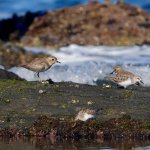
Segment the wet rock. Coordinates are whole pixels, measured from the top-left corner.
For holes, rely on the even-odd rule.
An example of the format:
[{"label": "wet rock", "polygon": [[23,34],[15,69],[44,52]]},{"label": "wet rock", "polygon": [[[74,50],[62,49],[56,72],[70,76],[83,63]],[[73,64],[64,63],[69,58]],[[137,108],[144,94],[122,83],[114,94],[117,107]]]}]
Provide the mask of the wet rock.
[{"label": "wet rock", "polygon": [[[74,119],[80,108],[84,108],[101,109],[103,110],[98,114],[96,118],[96,122],[109,120],[113,118],[117,119],[123,116],[123,119],[128,120],[132,119],[137,120],[149,120],[150,116],[150,105],[149,100],[150,96],[149,94],[150,88],[142,87],[138,87],[132,86],[127,89],[109,88],[103,88],[103,84],[98,86],[92,86],[79,84],[70,82],[66,82],[56,83],[44,85],[38,82],[32,82],[13,80],[0,80],[0,120],[4,120],[9,117],[10,122],[0,122],[0,126],[5,127],[9,125],[14,125],[19,127],[23,125],[28,127],[37,117],[46,115],[48,118],[53,119],[51,118],[61,121],[70,122],[74,122]],[[42,94],[38,93],[42,88]],[[80,85],[77,89],[75,85]],[[22,119],[24,123],[20,123]],[[61,120],[58,118],[64,118]],[[117,124],[116,120],[114,124]],[[147,129],[149,126],[147,123]],[[109,126],[112,127],[112,125]]]},{"label": "wet rock", "polygon": [[[38,82],[31,82],[15,80],[0,80],[0,136],[12,137],[16,135],[21,136],[28,136],[49,137],[53,136],[57,138],[64,139],[79,139],[84,138],[91,139],[99,137],[104,138],[117,138],[138,138],[142,139],[150,136],[150,103],[149,101],[150,97],[150,88],[142,87],[138,87],[132,86],[127,89],[109,88],[103,88],[104,80],[102,85],[97,86],[93,86],[85,85],[70,82],[66,82],[56,83],[44,85]],[[74,119],[80,108],[90,108],[95,109],[100,108],[101,112],[97,115],[95,119],[92,119],[85,122],[79,121],[76,122]],[[38,93],[42,89],[42,94]],[[77,89],[76,85],[79,85]],[[47,91],[44,94],[43,91]]]},{"label": "wet rock", "polygon": [[22,79],[18,76],[15,74],[11,72],[5,71],[7,70],[0,69],[0,79],[11,79],[22,80],[24,79]]},{"label": "wet rock", "polygon": [[126,118],[122,117],[117,119],[114,118],[107,121],[103,121],[99,122],[94,120],[90,120],[86,122],[84,122],[78,121],[78,122],[62,120],[51,118],[45,116],[41,116],[34,121],[30,127],[25,127],[20,129],[14,128],[0,129],[0,136],[3,137],[12,137],[17,135],[18,137],[22,136],[39,137],[43,138],[48,137],[46,138],[63,139],[61,140],[68,139],[72,139],[76,140],[83,139],[103,139],[101,140],[107,139],[111,140],[124,139],[128,140],[131,139],[135,139],[142,140],[146,139],[146,140],[150,139],[150,131],[148,126],[150,126],[150,122],[146,120],[135,120],[130,118]]},{"label": "wet rock", "polygon": [[38,132],[39,133],[43,132],[42,136],[46,135],[51,130],[55,131],[55,135],[56,137],[58,136],[62,138],[71,138],[75,139],[86,138],[90,139],[99,137],[104,138],[115,138],[113,139],[122,138],[142,138],[145,136],[150,136],[149,130],[145,125],[150,123],[149,121],[143,121],[131,119],[130,117],[123,117],[116,119],[111,119],[107,121],[103,121],[99,122],[94,120],[90,120],[86,122],[77,121],[79,122],[69,121],[71,122],[61,121],[56,119],[52,119],[45,116],[41,116],[43,117],[40,117],[35,121],[30,129],[32,134],[34,132],[39,136]]}]

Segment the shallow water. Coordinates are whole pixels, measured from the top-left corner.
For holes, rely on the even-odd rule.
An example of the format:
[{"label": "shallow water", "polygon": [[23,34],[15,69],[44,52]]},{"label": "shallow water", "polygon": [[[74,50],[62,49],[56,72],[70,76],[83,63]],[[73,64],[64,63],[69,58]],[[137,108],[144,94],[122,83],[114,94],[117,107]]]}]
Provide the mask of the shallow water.
[{"label": "shallow water", "polygon": [[1,139],[0,142],[0,150],[48,150],[52,149],[57,150],[149,150],[150,148],[150,141],[136,141],[131,140],[125,141],[120,140],[110,141],[104,141],[101,139],[94,140],[90,141],[92,140],[70,141],[65,140],[63,141],[55,141],[54,139],[36,138],[29,138],[31,139],[25,138],[13,138],[11,139]]},{"label": "shallow water", "polygon": [[[77,5],[81,4],[85,4],[89,1],[87,0],[52,0],[31,0],[33,1],[27,0],[20,0],[22,1],[14,0],[0,0],[0,18],[6,18],[10,17],[15,13],[19,15],[21,15],[28,11],[34,12],[37,11],[49,10],[60,9],[66,7],[74,6]],[[148,0],[129,0],[124,0],[124,1],[129,3],[133,5],[139,6],[143,8],[148,12],[150,12],[150,1]],[[99,2],[103,2],[105,0],[98,0]],[[113,0],[111,1],[115,2],[118,0]]]},{"label": "shallow water", "polygon": [[[116,47],[100,46],[87,46],[71,45],[67,47],[63,47],[58,50],[50,50],[35,48],[26,48],[27,51],[48,53],[49,54],[56,56],[61,63],[62,64],[56,64],[52,66],[52,68],[45,72],[40,73],[40,79],[44,80],[49,79],[51,79],[56,82],[66,81],[70,81],[84,84],[88,84],[92,85],[97,84],[98,80],[103,80],[105,76],[109,76],[112,71],[112,68],[117,65],[121,65],[122,66],[126,69],[140,76],[145,84],[142,86],[150,86],[150,46],[145,45],[141,46]],[[17,74],[21,77],[27,79],[25,80],[32,81],[39,80],[35,74],[35,73],[24,68],[18,67],[14,67],[8,70]]]}]

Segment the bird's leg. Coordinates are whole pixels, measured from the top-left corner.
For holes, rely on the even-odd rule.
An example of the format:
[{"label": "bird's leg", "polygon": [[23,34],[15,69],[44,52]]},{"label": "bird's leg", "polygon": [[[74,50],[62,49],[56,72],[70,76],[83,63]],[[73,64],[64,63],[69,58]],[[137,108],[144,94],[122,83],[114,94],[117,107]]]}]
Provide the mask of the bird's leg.
[{"label": "bird's leg", "polygon": [[36,72],[35,74],[39,79],[40,83],[41,82],[43,81],[40,79],[39,72]]},{"label": "bird's leg", "polygon": [[39,75],[39,72],[37,72],[37,75],[40,79]]},{"label": "bird's leg", "polygon": [[39,75],[40,72],[37,72],[37,76],[38,76],[40,82],[44,84],[48,84],[50,82],[43,80],[42,81]]}]

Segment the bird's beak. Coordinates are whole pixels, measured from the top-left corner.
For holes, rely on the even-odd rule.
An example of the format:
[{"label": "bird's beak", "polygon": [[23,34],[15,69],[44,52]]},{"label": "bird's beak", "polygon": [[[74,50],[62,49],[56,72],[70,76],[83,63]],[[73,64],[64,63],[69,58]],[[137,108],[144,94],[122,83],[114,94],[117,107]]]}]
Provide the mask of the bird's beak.
[{"label": "bird's beak", "polygon": [[62,62],[56,61],[57,63],[61,63]]},{"label": "bird's beak", "polygon": [[110,73],[111,74],[115,73],[114,72],[114,71]]},{"label": "bird's beak", "polygon": [[145,83],[141,80],[138,82],[134,84],[138,86]]},{"label": "bird's beak", "polygon": [[144,84],[145,83],[141,80],[140,79],[140,83]]}]

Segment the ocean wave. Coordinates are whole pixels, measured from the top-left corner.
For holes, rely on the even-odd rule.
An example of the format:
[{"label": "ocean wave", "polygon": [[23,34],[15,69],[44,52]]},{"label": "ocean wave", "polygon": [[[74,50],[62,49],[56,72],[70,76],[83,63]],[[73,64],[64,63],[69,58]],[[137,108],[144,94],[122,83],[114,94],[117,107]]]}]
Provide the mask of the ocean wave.
[{"label": "ocean wave", "polygon": [[[144,82],[144,86],[150,86],[150,46],[145,45],[141,46],[116,47],[100,46],[81,46],[73,44],[67,47],[63,47],[58,50],[50,50],[35,48],[31,48],[27,47],[26,50],[38,53],[38,52],[42,52],[50,54],[56,56],[61,63],[62,64],[56,64],[52,66],[52,68],[45,72],[40,73],[40,79],[45,80],[50,78],[54,81],[57,82],[66,81],[70,81],[84,84],[88,84],[92,85],[96,84],[98,80],[103,80],[105,76],[109,75],[110,72],[112,72],[112,68],[116,65],[120,65],[124,67],[126,69],[133,72],[134,73],[141,76]],[[24,68],[18,67],[14,67],[8,70],[15,73],[25,79],[29,81],[32,81],[39,80],[35,74],[35,73]]]}]

